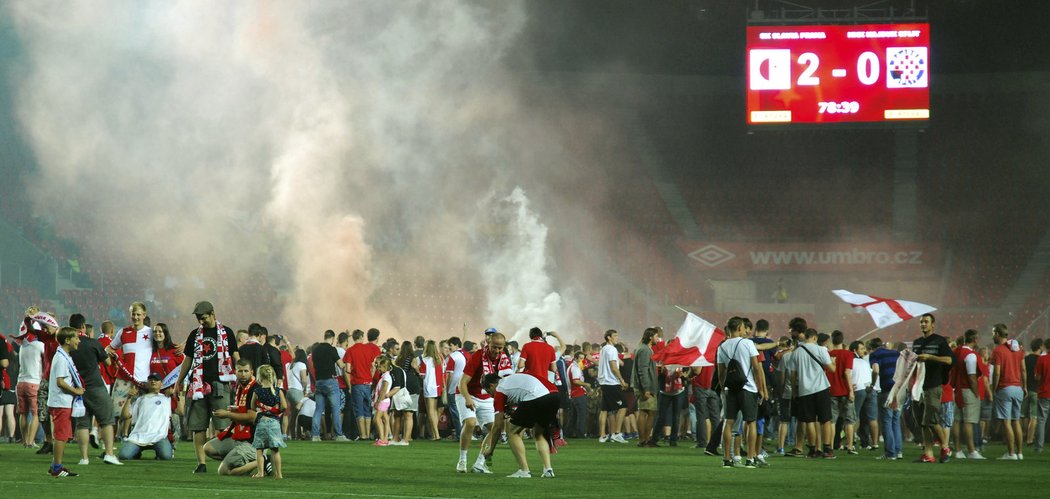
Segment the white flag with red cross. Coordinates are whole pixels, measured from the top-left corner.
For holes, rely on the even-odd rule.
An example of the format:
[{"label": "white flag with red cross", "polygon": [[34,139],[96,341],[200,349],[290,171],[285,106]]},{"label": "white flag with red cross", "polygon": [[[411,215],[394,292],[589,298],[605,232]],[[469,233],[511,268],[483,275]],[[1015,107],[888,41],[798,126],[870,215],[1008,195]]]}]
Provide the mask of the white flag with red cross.
[{"label": "white flag with red cross", "polygon": [[872,318],[878,328],[882,328],[908,320],[936,310],[933,306],[911,301],[885,298],[871,295],[853,293],[846,290],[833,290],[832,292],[845,302],[851,305],[856,312],[867,312]]}]

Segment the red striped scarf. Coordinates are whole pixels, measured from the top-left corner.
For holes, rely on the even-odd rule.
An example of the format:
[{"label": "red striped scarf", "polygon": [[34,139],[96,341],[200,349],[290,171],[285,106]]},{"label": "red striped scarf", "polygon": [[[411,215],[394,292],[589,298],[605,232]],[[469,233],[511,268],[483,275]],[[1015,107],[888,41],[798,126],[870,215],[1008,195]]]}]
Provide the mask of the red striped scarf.
[{"label": "red striped scarf", "polygon": [[[211,388],[209,384],[204,383],[203,379],[204,333],[202,324],[196,332],[197,336],[194,356],[191,379],[189,390],[193,400],[199,400],[210,394]],[[216,351],[219,375],[219,380],[223,382],[230,382],[236,379],[233,367],[232,359],[228,351],[228,339],[223,324],[216,322],[217,334]]]}]

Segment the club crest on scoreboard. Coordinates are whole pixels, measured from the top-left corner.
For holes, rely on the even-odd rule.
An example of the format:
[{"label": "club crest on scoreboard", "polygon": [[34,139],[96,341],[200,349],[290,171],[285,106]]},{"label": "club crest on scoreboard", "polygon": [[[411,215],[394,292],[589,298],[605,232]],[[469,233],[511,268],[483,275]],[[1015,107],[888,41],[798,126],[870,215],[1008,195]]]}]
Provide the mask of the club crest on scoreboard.
[{"label": "club crest on scoreboard", "polygon": [[887,47],[886,51],[887,71],[887,78],[886,82],[887,88],[926,88],[928,84],[928,60],[926,47]]}]

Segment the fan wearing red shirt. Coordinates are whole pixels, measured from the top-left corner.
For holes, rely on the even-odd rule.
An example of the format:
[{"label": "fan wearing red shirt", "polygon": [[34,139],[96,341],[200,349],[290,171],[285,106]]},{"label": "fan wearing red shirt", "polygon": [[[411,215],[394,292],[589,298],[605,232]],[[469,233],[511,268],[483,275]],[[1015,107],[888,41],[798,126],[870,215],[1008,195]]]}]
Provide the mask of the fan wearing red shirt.
[{"label": "fan wearing red shirt", "polygon": [[1040,356],[1036,363],[1034,375],[1039,384],[1038,395],[1038,404],[1036,437],[1033,443],[1037,453],[1043,452],[1045,441],[1045,430],[1047,423],[1048,415],[1050,415],[1050,354],[1045,352],[1050,352],[1050,337],[1044,341],[1043,347],[1044,349],[1044,354]]},{"label": "fan wearing red shirt", "polygon": [[[113,322],[107,320],[102,323],[100,327],[102,333],[98,340],[101,345],[108,351],[116,331]],[[105,383],[108,392],[116,378],[117,369],[114,361],[107,365],[100,363],[100,372]],[[119,358],[122,352],[115,352]]]},{"label": "fan wearing red shirt", "polygon": [[517,371],[532,375],[543,381],[549,381],[549,373],[556,371],[557,352],[545,341],[543,332],[539,327],[534,327],[530,329],[530,341],[522,346],[517,367]]},{"label": "fan wearing red shirt", "polygon": [[1022,460],[1023,434],[1021,424],[1021,405],[1027,390],[1026,371],[1023,366],[1023,351],[1016,342],[1009,340],[1007,327],[1000,323],[993,326],[993,340],[996,345],[992,353],[991,362],[994,366],[992,386],[994,394],[995,417],[1003,420],[1004,437],[1007,445],[1007,453],[1002,456],[1003,460]]},{"label": "fan wearing red shirt", "polygon": [[568,435],[573,438],[586,438],[587,404],[587,387],[580,364],[584,358],[584,354],[578,351],[574,355],[572,361],[567,363],[567,375],[570,381],[570,414],[566,428]]},{"label": "fan wearing red shirt", "polygon": [[833,426],[842,416],[845,435],[844,441],[847,445],[847,453],[852,454],[857,454],[853,444],[854,426],[856,422],[856,413],[854,405],[855,395],[852,381],[853,353],[849,351],[844,343],[844,334],[836,329],[831,336],[832,347],[828,351],[835,365],[834,371],[826,373],[830,383],[830,394],[832,398],[831,413],[831,419]]},{"label": "fan wearing red shirt", "polygon": [[367,342],[363,341],[365,333],[360,330],[353,330],[352,337],[354,343],[346,351],[342,359],[346,366],[344,370],[343,378],[350,387],[351,405],[358,429],[358,438],[368,440],[372,418],[372,379],[375,359],[381,354],[381,350],[377,344],[380,334],[379,329],[371,328],[367,334]]},{"label": "fan wearing red shirt", "polygon": [[143,323],[148,313],[144,303],[134,302],[129,307],[132,324],[124,328],[115,336],[107,349],[111,356],[115,356],[115,350],[122,349],[122,356],[117,359],[117,378],[113,384],[111,395],[114,407],[114,414],[121,414],[123,406],[130,397],[129,392],[133,384],[143,385],[150,372],[150,366],[153,352],[152,345],[152,329]]},{"label": "fan wearing red shirt", "polygon": [[[165,323],[158,323],[153,327],[152,340],[152,353],[150,365],[150,374],[157,374],[163,382],[167,381],[168,375],[178,370],[184,360],[181,350],[171,339],[170,330]],[[180,395],[170,387],[163,392],[171,398],[171,407],[173,412],[177,410]]]},{"label": "fan wearing red shirt", "polygon": [[473,353],[468,360],[457,388],[456,401],[461,421],[463,425],[460,441],[460,452],[457,467],[457,472],[466,472],[467,454],[474,429],[478,424],[491,427],[484,440],[472,471],[479,473],[491,473],[486,464],[486,457],[490,458],[502,431],[502,414],[497,418],[494,412],[491,395],[481,387],[482,378],[487,374],[497,374],[504,376],[514,373],[510,359],[504,350],[506,341],[503,333],[495,332],[488,335],[486,348]]}]

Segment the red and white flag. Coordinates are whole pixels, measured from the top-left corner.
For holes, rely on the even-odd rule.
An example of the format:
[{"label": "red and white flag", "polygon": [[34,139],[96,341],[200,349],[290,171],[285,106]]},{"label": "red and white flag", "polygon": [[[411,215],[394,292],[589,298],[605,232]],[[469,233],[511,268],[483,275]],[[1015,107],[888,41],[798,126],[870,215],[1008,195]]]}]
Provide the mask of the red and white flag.
[{"label": "red and white flag", "polygon": [[662,364],[669,369],[688,366],[715,366],[717,348],[725,338],[725,332],[690,312],[687,316],[673,340],[669,343],[658,353],[653,355],[653,360]]},{"label": "red and white flag", "polygon": [[865,311],[871,316],[878,328],[882,328],[914,318],[938,309],[929,305],[910,301],[883,298],[864,294],[858,294],[845,290],[833,290],[832,292],[845,302],[851,305],[857,313]]}]

